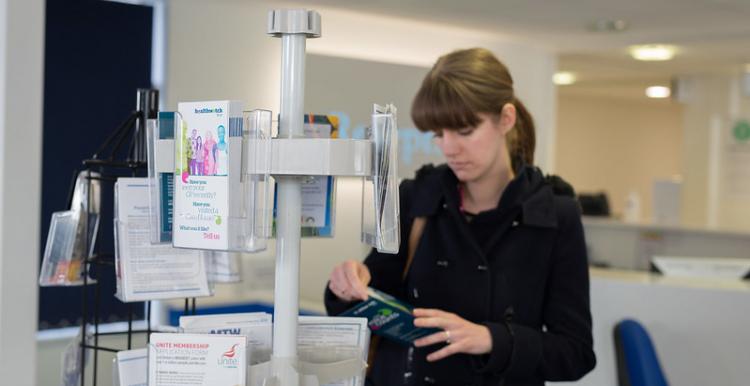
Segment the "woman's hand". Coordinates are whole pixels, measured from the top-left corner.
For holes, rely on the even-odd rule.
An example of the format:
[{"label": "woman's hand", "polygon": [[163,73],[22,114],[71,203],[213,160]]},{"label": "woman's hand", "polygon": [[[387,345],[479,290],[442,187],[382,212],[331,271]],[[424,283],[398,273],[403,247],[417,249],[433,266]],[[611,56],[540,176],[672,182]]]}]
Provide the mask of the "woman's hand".
[{"label": "woman's hand", "polygon": [[367,287],[371,279],[369,269],[361,262],[354,260],[347,260],[335,266],[330,276],[328,287],[339,299],[349,302],[357,300],[368,300]]},{"label": "woman's hand", "polygon": [[413,324],[417,327],[430,327],[444,330],[414,341],[415,347],[422,347],[443,342],[448,343],[445,347],[428,355],[427,360],[431,362],[436,361],[457,353],[461,353],[477,355],[489,353],[492,349],[492,339],[489,329],[485,326],[470,322],[454,314],[436,309],[413,309],[415,319]]}]

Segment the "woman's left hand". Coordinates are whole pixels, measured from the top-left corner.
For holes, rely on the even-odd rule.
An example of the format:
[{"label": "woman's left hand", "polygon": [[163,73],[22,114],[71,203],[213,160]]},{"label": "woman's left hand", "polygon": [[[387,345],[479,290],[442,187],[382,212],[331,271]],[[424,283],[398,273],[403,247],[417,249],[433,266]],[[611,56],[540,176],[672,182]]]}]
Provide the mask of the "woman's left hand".
[{"label": "woman's left hand", "polygon": [[455,314],[436,309],[421,309],[417,308],[413,310],[415,318],[414,323],[415,327],[430,327],[444,330],[414,341],[415,347],[422,347],[443,342],[448,343],[445,347],[428,355],[427,361],[436,361],[457,353],[461,353],[477,355],[486,354],[492,350],[492,338],[489,330],[486,326],[473,323],[462,318]]}]

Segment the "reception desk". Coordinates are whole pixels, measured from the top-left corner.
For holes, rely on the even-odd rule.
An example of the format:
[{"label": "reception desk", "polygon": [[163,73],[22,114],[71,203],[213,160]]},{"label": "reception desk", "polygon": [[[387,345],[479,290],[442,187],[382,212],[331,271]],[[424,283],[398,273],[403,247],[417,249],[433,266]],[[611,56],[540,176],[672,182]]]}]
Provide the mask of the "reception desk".
[{"label": "reception desk", "polygon": [[717,280],[672,278],[646,272],[591,268],[591,300],[595,346],[598,363],[596,369],[574,385],[600,386],[617,384],[615,354],[613,340],[613,329],[616,323],[625,318],[634,318],[643,323],[650,333],[670,384],[677,385],[708,385],[737,386],[750,384],[750,293],[750,282]]},{"label": "reception desk", "polygon": [[649,224],[631,224],[609,219],[602,219],[594,217],[584,217],[583,221],[587,246],[590,260],[593,264],[616,268],[639,270],[649,270],[649,264],[652,256],[710,257],[733,258],[750,258],[750,233],[740,231],[707,229],[678,226],[668,226]]}]

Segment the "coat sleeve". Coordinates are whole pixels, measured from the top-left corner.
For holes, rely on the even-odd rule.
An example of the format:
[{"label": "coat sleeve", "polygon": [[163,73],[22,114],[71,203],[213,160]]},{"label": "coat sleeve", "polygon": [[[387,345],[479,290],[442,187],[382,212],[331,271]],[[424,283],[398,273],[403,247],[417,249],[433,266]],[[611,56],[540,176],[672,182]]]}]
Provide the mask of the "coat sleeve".
[{"label": "coat sleeve", "polygon": [[492,372],[510,379],[542,379],[548,381],[570,381],[579,379],[595,367],[596,361],[593,349],[592,326],[590,309],[588,264],[583,229],[578,208],[573,200],[559,197],[555,205],[560,205],[559,230],[553,253],[543,310],[544,331],[510,322],[505,323],[486,323],[492,335],[493,351],[482,362],[481,372]]},{"label": "coat sleeve", "polygon": [[[403,298],[405,287],[402,276],[407,258],[408,246],[408,237],[413,219],[410,215],[410,199],[413,186],[413,180],[404,180],[399,187],[400,211],[400,239],[399,252],[395,254],[381,253],[373,248],[363,262],[370,269],[371,279],[370,286],[398,298]],[[324,300],[328,315],[337,315],[352,307],[357,302],[343,302],[326,286]]]}]

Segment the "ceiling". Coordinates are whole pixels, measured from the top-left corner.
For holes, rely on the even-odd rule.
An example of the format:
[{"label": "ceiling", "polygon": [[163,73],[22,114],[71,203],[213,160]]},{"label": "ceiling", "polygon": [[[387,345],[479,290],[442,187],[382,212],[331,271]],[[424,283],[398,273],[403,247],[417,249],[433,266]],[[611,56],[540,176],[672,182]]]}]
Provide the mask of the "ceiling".
[{"label": "ceiling", "polygon": [[[638,95],[643,95],[640,84],[668,84],[671,77],[682,74],[737,70],[750,59],[750,0],[469,0],[309,0],[304,3],[309,7],[322,6],[453,25],[497,33],[547,48],[560,54],[559,69],[578,73],[579,83],[569,88],[587,89],[608,86],[612,92],[617,88],[626,94],[637,89]],[[678,55],[669,62],[638,62],[628,57],[627,48],[630,44],[662,43],[678,45]],[[596,32],[589,27],[598,20],[625,20],[629,27],[623,32]]]}]

